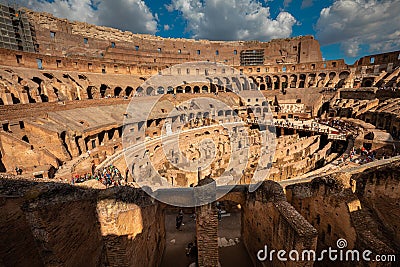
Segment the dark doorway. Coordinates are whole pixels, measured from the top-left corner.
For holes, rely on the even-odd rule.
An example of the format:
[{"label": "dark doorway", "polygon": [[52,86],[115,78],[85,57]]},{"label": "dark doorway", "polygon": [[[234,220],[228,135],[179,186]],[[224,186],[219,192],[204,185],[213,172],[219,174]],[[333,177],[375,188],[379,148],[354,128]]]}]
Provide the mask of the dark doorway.
[{"label": "dark doorway", "polygon": [[0,173],[5,173],[7,171],[5,166],[2,161],[2,154],[0,150]]}]

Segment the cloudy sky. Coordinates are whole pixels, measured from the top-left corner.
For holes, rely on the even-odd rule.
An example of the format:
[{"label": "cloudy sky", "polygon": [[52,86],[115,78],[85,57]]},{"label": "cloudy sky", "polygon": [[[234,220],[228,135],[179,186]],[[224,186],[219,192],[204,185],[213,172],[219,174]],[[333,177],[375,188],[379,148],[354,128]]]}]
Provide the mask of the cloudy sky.
[{"label": "cloudy sky", "polygon": [[324,58],[329,59],[343,58],[350,64],[360,57],[369,54],[400,50],[400,0],[395,0],[16,0],[17,3],[32,9],[51,13],[59,17],[88,22],[94,24],[113,27],[138,33],[149,33],[164,37],[200,38],[214,40],[253,40],[268,41],[274,38],[283,38],[304,35],[313,35],[320,41]]}]

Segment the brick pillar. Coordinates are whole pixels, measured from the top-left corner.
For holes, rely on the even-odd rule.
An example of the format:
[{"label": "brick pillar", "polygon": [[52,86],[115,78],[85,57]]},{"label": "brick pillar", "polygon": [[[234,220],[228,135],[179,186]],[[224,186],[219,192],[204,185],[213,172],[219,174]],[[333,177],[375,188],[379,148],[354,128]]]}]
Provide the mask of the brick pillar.
[{"label": "brick pillar", "polygon": [[218,223],[215,205],[212,203],[200,205],[209,202],[214,201],[216,197],[216,184],[214,180],[209,178],[200,181],[194,192],[195,194],[196,204],[201,204],[196,207],[196,230],[198,253],[198,267],[215,267],[219,266],[218,227]]}]

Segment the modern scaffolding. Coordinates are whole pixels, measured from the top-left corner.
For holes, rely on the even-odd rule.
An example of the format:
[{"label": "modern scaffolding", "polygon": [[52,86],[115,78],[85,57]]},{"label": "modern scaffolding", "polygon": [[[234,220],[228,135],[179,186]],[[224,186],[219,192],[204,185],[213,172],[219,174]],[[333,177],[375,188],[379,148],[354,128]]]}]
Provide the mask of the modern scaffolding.
[{"label": "modern scaffolding", "polygon": [[0,48],[4,48],[29,52],[35,52],[35,42],[34,31],[29,22],[23,10],[19,9],[17,5],[13,4],[4,3],[0,3]]},{"label": "modern scaffolding", "polygon": [[242,66],[252,66],[263,65],[264,63],[264,50],[243,50],[245,51],[241,51],[240,55],[241,63]]}]

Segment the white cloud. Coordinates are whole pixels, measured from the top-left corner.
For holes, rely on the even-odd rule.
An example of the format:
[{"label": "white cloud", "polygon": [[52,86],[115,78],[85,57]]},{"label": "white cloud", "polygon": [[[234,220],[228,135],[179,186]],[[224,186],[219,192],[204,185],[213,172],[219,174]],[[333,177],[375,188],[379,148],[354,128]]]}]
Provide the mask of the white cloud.
[{"label": "white cloud", "polygon": [[258,40],[265,41],[276,38],[284,38],[289,37],[292,33],[292,27],[296,24],[296,19],[288,12],[281,11],[275,19],[272,20],[269,7],[264,7],[258,0],[206,0],[202,1],[194,0],[173,0],[169,7],[169,11],[178,10],[187,22],[187,31],[191,32],[194,38],[217,40]]},{"label": "white cloud", "polygon": [[164,25],[164,31],[169,31],[171,29],[170,25]]},{"label": "white cloud", "polygon": [[72,20],[82,21],[98,25],[113,27],[123,30],[128,30],[137,33],[149,33],[154,34],[157,30],[157,15],[152,13],[151,11],[143,0],[64,0],[54,0],[54,2],[49,2],[41,0],[17,0],[18,4],[25,6],[34,10],[48,12],[53,14],[58,17],[65,18]]},{"label": "white cloud", "polygon": [[383,52],[393,50],[400,49],[400,34],[398,21],[400,21],[400,1],[396,0],[336,0],[332,5],[322,10],[318,21],[316,25],[317,37],[320,41],[322,45],[340,43],[342,49],[347,56],[357,57],[361,45],[368,45],[370,52]]}]

